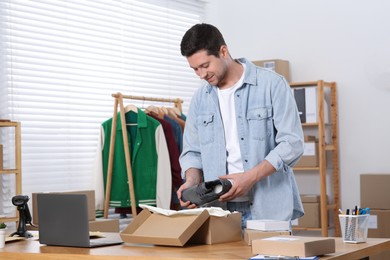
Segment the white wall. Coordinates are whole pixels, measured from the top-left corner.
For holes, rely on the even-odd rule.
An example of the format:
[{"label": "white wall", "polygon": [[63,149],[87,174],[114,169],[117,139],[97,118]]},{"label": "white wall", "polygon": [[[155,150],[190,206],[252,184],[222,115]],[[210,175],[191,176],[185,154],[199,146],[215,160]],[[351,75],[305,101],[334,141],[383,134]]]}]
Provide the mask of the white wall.
[{"label": "white wall", "polygon": [[[360,183],[359,174],[364,173],[390,173],[390,14],[390,1],[336,0],[320,1],[302,0],[286,1],[278,0],[210,0],[207,6],[209,12],[204,21],[216,25],[223,34],[233,57],[246,57],[251,60],[272,59],[276,58],[289,60],[292,79],[295,82],[321,80],[337,82],[338,88],[340,163],[341,204],[343,208],[352,207],[360,203]],[[314,193],[319,186],[311,184],[316,182],[313,176],[304,177],[297,174],[298,182],[302,193]]]}]

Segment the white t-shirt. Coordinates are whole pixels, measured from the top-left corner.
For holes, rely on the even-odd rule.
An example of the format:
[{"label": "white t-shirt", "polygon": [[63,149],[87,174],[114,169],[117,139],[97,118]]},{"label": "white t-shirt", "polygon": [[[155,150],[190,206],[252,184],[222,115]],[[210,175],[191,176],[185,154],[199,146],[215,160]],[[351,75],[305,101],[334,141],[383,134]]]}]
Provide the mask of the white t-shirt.
[{"label": "white t-shirt", "polygon": [[236,120],[236,113],[235,109],[234,96],[235,92],[238,88],[242,86],[245,73],[245,64],[242,64],[243,68],[243,72],[241,78],[231,87],[226,89],[220,90],[218,87],[218,95],[220,110],[224,126],[225,142],[226,146],[227,158],[227,174],[234,173],[244,172],[243,164],[242,162],[239,143],[237,127]]}]

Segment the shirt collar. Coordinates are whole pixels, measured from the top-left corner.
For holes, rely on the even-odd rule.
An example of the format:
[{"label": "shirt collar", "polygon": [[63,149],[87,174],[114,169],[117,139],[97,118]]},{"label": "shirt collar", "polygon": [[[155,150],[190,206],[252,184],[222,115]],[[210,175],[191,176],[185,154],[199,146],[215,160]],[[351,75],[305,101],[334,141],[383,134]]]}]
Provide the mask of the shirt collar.
[{"label": "shirt collar", "polygon": [[[137,126],[138,128],[142,128],[147,127],[147,117],[146,113],[141,110],[142,109],[137,108]],[[120,113],[119,111],[117,114],[117,125],[116,127],[117,131],[121,131],[122,129],[122,127]],[[130,113],[135,113],[131,111],[130,111],[125,114]]]},{"label": "shirt collar", "polygon": [[[245,58],[238,58],[240,59],[236,59],[241,63],[243,63],[246,65],[245,74],[243,81],[243,84],[257,85],[256,65],[251,62]],[[206,83],[206,88],[208,93],[211,93],[212,90],[214,86],[213,86],[208,83]]]}]

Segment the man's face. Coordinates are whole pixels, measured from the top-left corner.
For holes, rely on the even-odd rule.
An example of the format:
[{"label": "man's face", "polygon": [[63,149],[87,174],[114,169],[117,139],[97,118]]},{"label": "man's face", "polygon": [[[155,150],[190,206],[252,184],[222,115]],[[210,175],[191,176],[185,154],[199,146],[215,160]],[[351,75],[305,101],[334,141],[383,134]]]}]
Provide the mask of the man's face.
[{"label": "man's face", "polygon": [[226,62],[224,58],[224,53],[220,52],[220,58],[213,55],[208,55],[206,50],[202,50],[195,53],[191,56],[187,57],[188,62],[190,66],[201,79],[206,80],[210,84],[215,86],[219,86],[224,79],[226,74],[227,68]]}]

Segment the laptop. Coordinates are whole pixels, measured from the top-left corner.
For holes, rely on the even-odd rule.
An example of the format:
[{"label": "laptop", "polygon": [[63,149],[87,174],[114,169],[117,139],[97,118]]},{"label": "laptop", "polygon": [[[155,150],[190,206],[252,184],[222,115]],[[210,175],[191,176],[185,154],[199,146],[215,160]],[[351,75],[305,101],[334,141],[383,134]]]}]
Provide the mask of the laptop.
[{"label": "laptop", "polygon": [[37,204],[39,223],[38,229],[39,231],[39,242],[42,244],[59,246],[82,247],[88,248],[105,246],[122,244],[123,242],[119,240],[115,241],[104,238],[90,239],[89,232],[89,227],[87,203],[87,196],[84,194],[70,194],[48,193],[43,193],[41,194],[37,194]]}]

